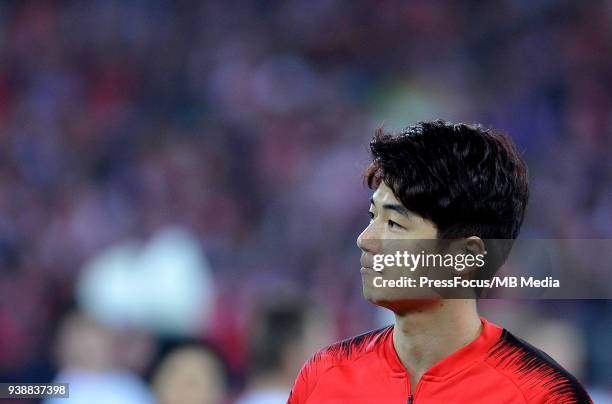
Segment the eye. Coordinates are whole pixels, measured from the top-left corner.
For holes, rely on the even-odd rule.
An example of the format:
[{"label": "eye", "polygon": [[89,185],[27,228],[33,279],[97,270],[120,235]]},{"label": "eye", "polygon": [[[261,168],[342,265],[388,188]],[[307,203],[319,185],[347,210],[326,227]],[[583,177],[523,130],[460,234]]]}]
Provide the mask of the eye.
[{"label": "eye", "polygon": [[391,228],[403,228],[401,229],[405,228],[399,224],[398,223],[391,220],[388,220],[388,226]]},{"label": "eye", "polygon": [[370,220],[373,220],[374,218],[374,213],[371,211],[369,211],[368,214]]}]

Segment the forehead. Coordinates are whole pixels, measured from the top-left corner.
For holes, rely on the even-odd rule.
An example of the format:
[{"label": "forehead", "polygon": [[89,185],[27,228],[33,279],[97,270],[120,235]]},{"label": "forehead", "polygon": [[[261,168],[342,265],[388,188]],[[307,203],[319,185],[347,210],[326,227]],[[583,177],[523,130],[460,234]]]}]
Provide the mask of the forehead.
[{"label": "forehead", "polygon": [[376,205],[385,204],[402,204],[395,196],[391,188],[390,188],[382,181],[374,193],[373,192],[372,198]]}]

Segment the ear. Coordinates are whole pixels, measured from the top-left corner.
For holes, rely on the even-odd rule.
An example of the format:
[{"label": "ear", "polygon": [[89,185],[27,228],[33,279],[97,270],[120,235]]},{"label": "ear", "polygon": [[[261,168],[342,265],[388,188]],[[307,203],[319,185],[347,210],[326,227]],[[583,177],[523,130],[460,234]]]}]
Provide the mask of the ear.
[{"label": "ear", "polygon": [[486,253],[484,241],[480,238],[476,236],[471,236],[466,239],[465,244],[465,250],[467,254],[477,255]]},{"label": "ear", "polygon": [[[475,236],[471,236],[466,238],[464,242],[464,254],[475,256],[480,255],[486,255],[486,250],[484,241],[479,237]],[[470,267],[463,270],[464,274],[469,274],[480,267],[475,266]]]},{"label": "ear", "polygon": [[450,242],[447,246],[447,250],[451,253],[458,253],[475,255],[480,254],[485,254],[485,244],[483,240],[477,236],[472,236],[465,238],[459,238],[450,240]]}]

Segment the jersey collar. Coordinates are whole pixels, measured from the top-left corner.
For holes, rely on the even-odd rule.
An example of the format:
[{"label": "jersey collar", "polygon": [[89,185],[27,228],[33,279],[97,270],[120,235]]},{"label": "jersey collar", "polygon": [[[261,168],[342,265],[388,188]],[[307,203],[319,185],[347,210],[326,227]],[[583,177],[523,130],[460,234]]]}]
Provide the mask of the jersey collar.
[{"label": "jersey collar", "polygon": [[[502,328],[481,317],[482,329],[481,334],[473,341],[435,364],[425,372],[421,379],[424,380],[434,381],[448,378],[452,376],[477,362],[484,360],[487,357],[489,349],[497,342],[500,337],[502,332]],[[393,326],[387,330],[382,346],[384,359],[390,367],[392,376],[397,377],[406,377],[407,371],[401,362],[393,344]]]}]

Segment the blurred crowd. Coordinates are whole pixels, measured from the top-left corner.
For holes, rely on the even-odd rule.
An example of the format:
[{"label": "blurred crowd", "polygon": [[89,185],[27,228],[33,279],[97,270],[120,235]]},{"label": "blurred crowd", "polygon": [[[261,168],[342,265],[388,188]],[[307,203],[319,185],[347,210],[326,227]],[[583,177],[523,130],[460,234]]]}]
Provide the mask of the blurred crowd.
[{"label": "blurred crowd", "polygon": [[[299,366],[315,349],[388,320],[362,300],[355,239],[367,221],[369,191],[362,184],[361,175],[368,162],[367,144],[376,126],[396,130],[422,119],[480,122],[511,134],[529,164],[532,196],[522,236],[546,238],[612,238],[612,2],[528,1],[494,2],[330,0],[128,1],[107,0],[75,1],[0,1],[0,381],[67,381],[87,391],[121,395],[103,402],[176,404],[191,403],[265,403],[287,394]],[[146,243],[166,228],[178,228],[195,239],[205,257],[207,299],[197,301],[207,306],[192,327],[149,328],[131,317],[114,323],[86,304],[84,271],[97,256],[127,239]],[[574,337],[554,347],[592,391],[612,391],[612,305],[607,301],[483,302],[483,311],[509,328],[540,322],[541,334],[531,336],[548,342],[562,335]],[[173,311],[190,301],[176,301]],[[105,301],[114,302],[111,289]]]}]

